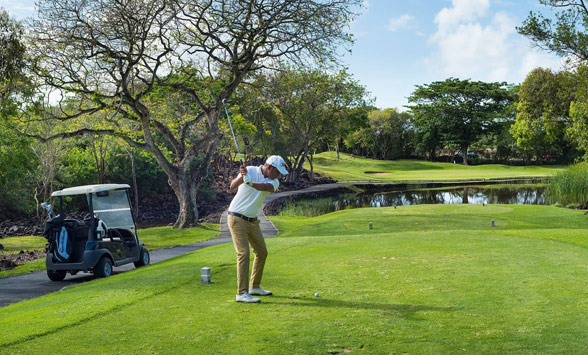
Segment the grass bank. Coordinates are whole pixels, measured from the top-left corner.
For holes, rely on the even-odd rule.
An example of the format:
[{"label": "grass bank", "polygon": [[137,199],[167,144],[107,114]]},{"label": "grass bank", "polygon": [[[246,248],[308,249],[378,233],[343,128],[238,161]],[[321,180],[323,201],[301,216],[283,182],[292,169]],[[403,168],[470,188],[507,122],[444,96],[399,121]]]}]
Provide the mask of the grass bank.
[{"label": "grass bank", "polygon": [[[334,152],[324,152],[314,156],[314,171],[322,175],[327,176],[339,181],[369,181],[387,182],[410,181],[453,180],[484,179],[529,177],[547,177],[552,176],[565,167],[561,166],[511,166],[495,164],[472,166],[464,166],[460,164],[446,163],[434,163],[426,161],[406,160],[385,161],[363,158],[341,153],[338,160]],[[305,168],[309,169],[311,167],[306,163]]]},{"label": "grass bank", "polygon": [[[219,231],[219,225],[204,223],[199,227],[181,230],[170,227],[157,227],[142,229],[138,230],[139,240],[145,243],[146,247],[150,250],[154,250],[195,243],[211,239],[215,237]],[[0,239],[0,243],[4,246],[4,250],[0,252],[0,254],[6,254],[17,253],[22,250],[25,251],[44,250],[47,242],[44,237],[36,236],[26,236],[22,237],[11,237]],[[45,258],[22,264],[13,269],[4,271],[0,271],[0,278],[12,276],[36,271],[45,270]]]},{"label": "grass bank", "polygon": [[[0,309],[0,329],[12,329],[0,334],[0,346],[3,352],[14,354],[36,354],[55,348],[64,353],[125,353],[278,354],[370,353],[581,353],[586,351],[588,335],[588,292],[586,268],[588,257],[588,218],[580,211],[543,206],[420,205],[409,207],[347,210],[316,217],[271,217],[281,232],[277,238],[267,240],[269,255],[263,285],[275,292],[256,305],[235,303],[235,257],[233,246],[228,244],[208,248],[140,269],[79,285],[36,299],[25,301]],[[213,284],[200,284],[199,268],[211,266]]]}]

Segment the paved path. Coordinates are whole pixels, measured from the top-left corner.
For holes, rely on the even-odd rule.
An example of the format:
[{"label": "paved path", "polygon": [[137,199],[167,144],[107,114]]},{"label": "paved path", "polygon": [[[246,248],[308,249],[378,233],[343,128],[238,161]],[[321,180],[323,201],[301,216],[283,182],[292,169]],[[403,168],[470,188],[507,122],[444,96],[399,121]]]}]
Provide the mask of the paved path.
[{"label": "paved path", "polygon": [[[70,285],[92,280],[93,276],[84,272],[74,276],[68,274],[65,280],[57,282],[49,280],[44,270],[38,272],[6,278],[0,279],[0,308],[22,300],[38,297],[64,288]],[[210,246],[222,244],[231,242],[231,237],[227,225],[227,215],[226,210],[221,217],[220,224],[220,232],[214,239],[198,243],[170,248],[155,250],[150,252],[151,259],[151,263],[155,263]],[[264,204],[280,198],[305,193],[329,190],[347,185],[346,183],[337,183],[333,184],[326,184],[313,186],[303,190],[283,192],[269,195]],[[260,211],[260,225],[262,232],[266,238],[274,237],[278,232],[274,225]],[[132,264],[115,268],[115,274],[134,269],[134,266]]]}]

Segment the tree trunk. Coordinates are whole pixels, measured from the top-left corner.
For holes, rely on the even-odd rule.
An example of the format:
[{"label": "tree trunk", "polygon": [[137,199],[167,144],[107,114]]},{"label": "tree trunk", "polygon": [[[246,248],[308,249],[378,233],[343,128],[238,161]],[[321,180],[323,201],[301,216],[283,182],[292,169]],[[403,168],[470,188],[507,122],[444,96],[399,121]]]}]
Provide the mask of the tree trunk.
[{"label": "tree trunk", "polygon": [[469,204],[469,189],[468,187],[464,187],[463,192],[462,200],[462,204]]},{"label": "tree trunk", "polygon": [[463,165],[469,165],[467,156],[468,146],[462,146],[462,153],[463,161]]},{"label": "tree trunk", "polygon": [[305,150],[302,155],[301,159],[299,161],[298,166],[296,170],[296,179],[297,181],[300,177],[302,173],[304,161],[306,161],[306,159],[308,155],[308,151],[306,150]]},{"label": "tree trunk", "polygon": [[136,169],[134,155],[134,149],[131,147],[129,152],[131,161],[132,178],[133,182],[133,186],[135,207],[133,213],[135,220],[137,220],[139,212],[139,200],[138,189],[136,173]]},{"label": "tree trunk", "polygon": [[310,170],[310,181],[314,181],[313,164],[313,154],[309,154],[307,157],[308,162],[309,160]]},{"label": "tree trunk", "polygon": [[180,206],[178,217],[173,227],[182,229],[197,226],[198,224],[199,213],[196,199],[197,193],[197,189],[190,177],[185,174],[178,174],[177,178],[178,188],[173,188]]}]

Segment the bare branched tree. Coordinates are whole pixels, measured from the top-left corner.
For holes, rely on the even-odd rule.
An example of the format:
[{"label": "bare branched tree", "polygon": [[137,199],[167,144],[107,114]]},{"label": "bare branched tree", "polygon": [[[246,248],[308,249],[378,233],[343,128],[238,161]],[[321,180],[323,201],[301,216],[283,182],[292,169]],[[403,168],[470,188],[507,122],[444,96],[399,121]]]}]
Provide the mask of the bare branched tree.
[{"label": "bare branched tree", "polygon": [[[47,88],[59,92],[54,101],[59,110],[51,119],[71,122],[71,129],[51,136],[44,136],[31,131],[26,132],[42,141],[85,134],[112,135],[124,140],[131,146],[150,151],[167,175],[180,204],[180,211],[175,227],[186,227],[198,224],[197,193],[210,166],[211,158],[222,135],[218,127],[223,101],[228,99],[250,73],[263,68],[272,68],[278,61],[313,62],[331,63],[337,61],[337,49],[351,41],[346,27],[355,14],[352,9],[361,6],[361,0],[94,0],[39,0],[39,15],[31,22],[30,41],[33,52],[39,55],[35,72]],[[97,117],[91,127],[78,125],[78,121],[89,116]],[[104,119],[104,112],[116,113]]]}]

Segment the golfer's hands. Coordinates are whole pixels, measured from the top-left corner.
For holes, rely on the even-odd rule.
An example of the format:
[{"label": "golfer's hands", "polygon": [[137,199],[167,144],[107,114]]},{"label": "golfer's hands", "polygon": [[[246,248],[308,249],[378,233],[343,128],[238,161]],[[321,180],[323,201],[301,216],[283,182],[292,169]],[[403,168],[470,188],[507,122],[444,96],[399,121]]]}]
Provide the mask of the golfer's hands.
[{"label": "golfer's hands", "polygon": [[244,175],[243,178],[243,182],[248,185],[251,186],[252,186],[252,180],[250,176],[248,175]]},{"label": "golfer's hands", "polygon": [[243,178],[243,182],[248,185],[251,186],[252,186],[252,180],[250,176],[248,175],[246,166],[244,165],[243,164],[240,168],[240,172]]}]

